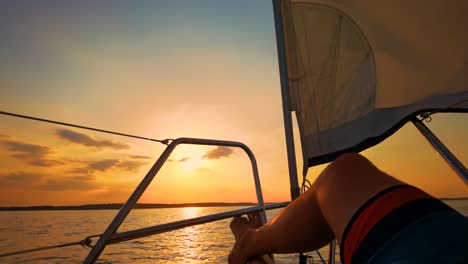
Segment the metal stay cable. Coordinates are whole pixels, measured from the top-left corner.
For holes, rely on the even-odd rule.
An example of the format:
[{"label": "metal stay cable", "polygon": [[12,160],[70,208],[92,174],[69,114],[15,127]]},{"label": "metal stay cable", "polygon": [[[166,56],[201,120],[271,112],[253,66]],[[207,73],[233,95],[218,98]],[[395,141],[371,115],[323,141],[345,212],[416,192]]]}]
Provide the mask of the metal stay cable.
[{"label": "metal stay cable", "polygon": [[95,235],[89,236],[82,240],[77,242],[72,242],[59,244],[51,246],[40,247],[32,249],[17,251],[6,253],[0,254],[0,258],[3,257],[28,253],[39,251],[47,250],[55,248],[60,248],[77,245],[80,245],[84,247],[91,247],[92,240],[91,238],[100,236],[100,233],[99,235]]},{"label": "metal stay cable", "polygon": [[145,137],[134,135],[123,133],[107,130],[84,126],[68,123],[52,120],[35,117],[8,112],[0,111],[0,114],[3,115],[16,117],[26,119],[42,122],[50,123],[55,124],[72,127],[89,130],[116,135],[151,141],[162,143],[162,144],[167,145],[173,139],[165,139],[161,140],[152,138]]}]

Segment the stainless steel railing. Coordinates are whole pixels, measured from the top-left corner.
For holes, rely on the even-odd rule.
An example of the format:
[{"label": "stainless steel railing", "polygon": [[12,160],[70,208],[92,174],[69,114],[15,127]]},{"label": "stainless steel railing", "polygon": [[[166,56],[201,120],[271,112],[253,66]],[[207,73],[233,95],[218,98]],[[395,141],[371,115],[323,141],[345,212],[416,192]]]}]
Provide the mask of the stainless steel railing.
[{"label": "stainless steel railing", "polygon": [[[116,216],[95,244],[83,263],[93,263],[100,255],[107,245],[142,237],[156,234],[194,225],[201,224],[223,219],[242,214],[259,211],[261,216],[262,222],[266,223],[266,217],[265,208],[271,209],[275,208],[284,207],[286,203],[265,206],[262,193],[258,171],[257,163],[252,151],[244,144],[240,142],[193,138],[179,138],[174,140],[169,144],[126,202],[119,211]],[[249,208],[184,220],[171,223],[118,233],[117,230],[128,215],[131,210],[150,184],[176,147],[182,144],[222,146],[242,148],[246,153],[251,162],[258,204],[257,206]]]},{"label": "stainless steel railing", "polygon": [[257,206],[213,214],[205,216],[182,220],[143,228],[134,230],[117,233],[112,236],[108,239],[107,244],[113,244],[144,237],[152,235],[159,234],[172,231],[179,229],[196,225],[204,224],[212,222],[230,218],[254,212],[260,212],[263,210],[270,210],[284,207],[290,203],[286,202],[281,203],[267,204],[264,206]]},{"label": "stainless steel railing", "polygon": [[[83,263],[94,263],[107,245],[118,243],[157,234],[171,231],[191,226],[203,224],[253,212],[260,212],[262,222],[266,223],[266,210],[285,207],[288,203],[264,204],[256,160],[251,150],[244,144],[240,142],[193,138],[179,138],[174,140],[169,144],[126,202],[119,211],[104,233],[100,235],[98,240],[86,258]],[[245,151],[251,162],[258,204],[257,206],[240,209],[199,217],[158,225],[118,233],[117,230],[123,222],[151,182],[167,160],[175,148],[182,144],[239,147]],[[329,263],[335,263],[335,245],[332,241],[330,245]]]}]

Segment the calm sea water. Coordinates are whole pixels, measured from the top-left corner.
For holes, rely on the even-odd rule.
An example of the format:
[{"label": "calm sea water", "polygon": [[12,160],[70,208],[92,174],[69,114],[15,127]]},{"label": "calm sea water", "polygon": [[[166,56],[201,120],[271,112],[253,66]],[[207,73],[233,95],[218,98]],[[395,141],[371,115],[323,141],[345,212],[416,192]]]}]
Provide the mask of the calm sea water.
[{"label": "calm sea water", "polygon": [[[229,219],[199,226],[188,227],[183,229],[136,240],[108,246],[100,257],[98,263],[226,263],[228,254],[234,242],[234,239],[229,229]],[[118,211],[112,210],[99,210],[95,211],[40,211],[0,212],[0,253],[8,252],[58,244],[62,243],[79,241],[89,235],[102,233]],[[241,207],[193,207],[189,208],[153,209],[133,210],[119,231],[124,231],[159,224],[241,208]],[[89,251],[89,249],[78,246],[56,249],[8,257],[0,259],[0,263],[81,263]],[[468,201],[447,201],[448,204],[468,216]],[[277,263],[298,263],[297,254],[289,255],[276,255]],[[325,260],[328,255],[328,248],[321,249],[320,251]],[[318,254],[313,254],[314,263],[320,263]],[[279,210],[269,211],[269,218],[273,217]]]}]

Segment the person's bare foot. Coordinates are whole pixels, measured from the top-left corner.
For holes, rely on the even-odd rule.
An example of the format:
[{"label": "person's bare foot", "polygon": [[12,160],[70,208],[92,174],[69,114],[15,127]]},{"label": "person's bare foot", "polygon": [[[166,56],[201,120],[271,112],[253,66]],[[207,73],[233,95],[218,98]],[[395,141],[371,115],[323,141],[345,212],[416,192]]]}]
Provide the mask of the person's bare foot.
[{"label": "person's bare foot", "polygon": [[243,217],[238,216],[234,217],[230,224],[231,231],[232,231],[237,241],[248,229],[255,229],[261,226],[262,222],[259,213],[250,213],[245,217],[241,216]]},{"label": "person's bare foot", "polygon": [[[253,248],[255,244],[254,239],[255,232],[258,227],[262,226],[262,221],[259,213],[252,213],[247,215],[247,217],[234,217],[230,224],[230,227],[235,237],[236,242],[229,256],[229,263],[234,264],[238,263],[243,264],[251,257],[255,255]],[[255,263],[272,263],[270,258],[269,260],[267,256],[263,258],[259,258]]]}]

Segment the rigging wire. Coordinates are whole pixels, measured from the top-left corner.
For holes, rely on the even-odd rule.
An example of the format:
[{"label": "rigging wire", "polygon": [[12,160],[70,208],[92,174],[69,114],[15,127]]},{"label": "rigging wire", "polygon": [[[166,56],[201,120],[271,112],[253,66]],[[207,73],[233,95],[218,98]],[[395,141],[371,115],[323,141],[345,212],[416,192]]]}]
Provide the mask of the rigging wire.
[{"label": "rigging wire", "polygon": [[[133,138],[151,141],[160,143],[166,145],[167,145],[174,139],[164,139],[162,140],[151,138],[134,135],[96,128],[85,126],[68,123],[47,119],[24,115],[8,112],[0,111],[0,114],[3,115],[26,119],[42,122],[55,124],[65,126],[88,130],[110,134]],[[51,246],[42,247],[31,249],[0,254],[0,258],[15,255],[22,254],[39,251],[47,250],[55,248],[60,248],[77,245],[80,245],[84,247],[94,247],[90,244],[92,243],[92,238],[101,236],[101,234],[89,236],[82,240],[77,242],[72,242],[59,244]],[[460,104],[462,104],[468,101],[468,99],[466,99],[449,106],[448,107],[420,114],[421,120],[425,120],[428,122],[430,122],[432,114],[444,111],[449,109]],[[311,182],[308,180],[306,175],[304,175],[302,184],[301,189],[302,194],[311,187]],[[323,263],[325,263],[321,255],[318,251],[316,251]]]},{"label": "rigging wire", "polygon": [[122,133],[113,131],[100,129],[91,127],[73,124],[47,119],[24,115],[8,112],[0,111],[0,114],[3,115],[9,116],[26,119],[42,122],[55,124],[60,125],[77,128],[94,131],[99,132],[116,135],[133,138],[151,141],[158,142],[165,145],[167,145],[174,139],[165,139],[161,140],[157,139]]},{"label": "rigging wire", "polygon": [[[160,143],[166,145],[167,145],[174,139],[164,139],[162,140],[134,135],[96,128],[68,123],[47,119],[24,115],[8,112],[0,111],[0,114],[3,115],[26,119],[36,121],[77,128],[110,134],[133,138],[151,141]],[[84,239],[80,241],[76,242],[71,242],[59,244],[51,246],[40,247],[26,250],[17,251],[6,253],[0,254],[0,258],[3,257],[28,253],[46,250],[57,248],[69,247],[70,246],[80,245],[84,247],[94,247],[90,244],[92,243],[92,238],[101,236],[101,234],[95,235],[88,236]]]},{"label": "rigging wire", "polygon": [[92,241],[91,237],[92,238],[101,236],[101,234],[97,235],[95,235],[89,236],[82,240],[77,242],[72,242],[59,244],[51,246],[40,247],[32,249],[17,251],[6,253],[0,254],[0,258],[10,256],[22,254],[34,252],[47,250],[57,248],[70,247],[68,246],[80,245],[84,247],[94,247],[91,245]]},{"label": "rigging wire", "polygon": [[[0,110],[0,114],[3,115],[20,118],[36,121],[71,127],[88,130],[110,134],[127,137],[145,140],[156,142],[167,145],[174,139],[165,139],[161,140],[157,139],[122,133],[113,131],[100,129],[92,127],[85,126],[68,123],[47,119],[24,115],[9,112],[1,111]],[[90,244],[92,243],[92,238],[101,236],[101,234],[95,235],[88,236],[84,239],[80,241],[76,242],[71,242],[59,244],[51,246],[40,247],[26,250],[17,251],[6,253],[0,254],[0,258],[3,257],[28,253],[46,250],[57,248],[62,248],[71,246],[80,245],[84,247],[94,247]]]}]

